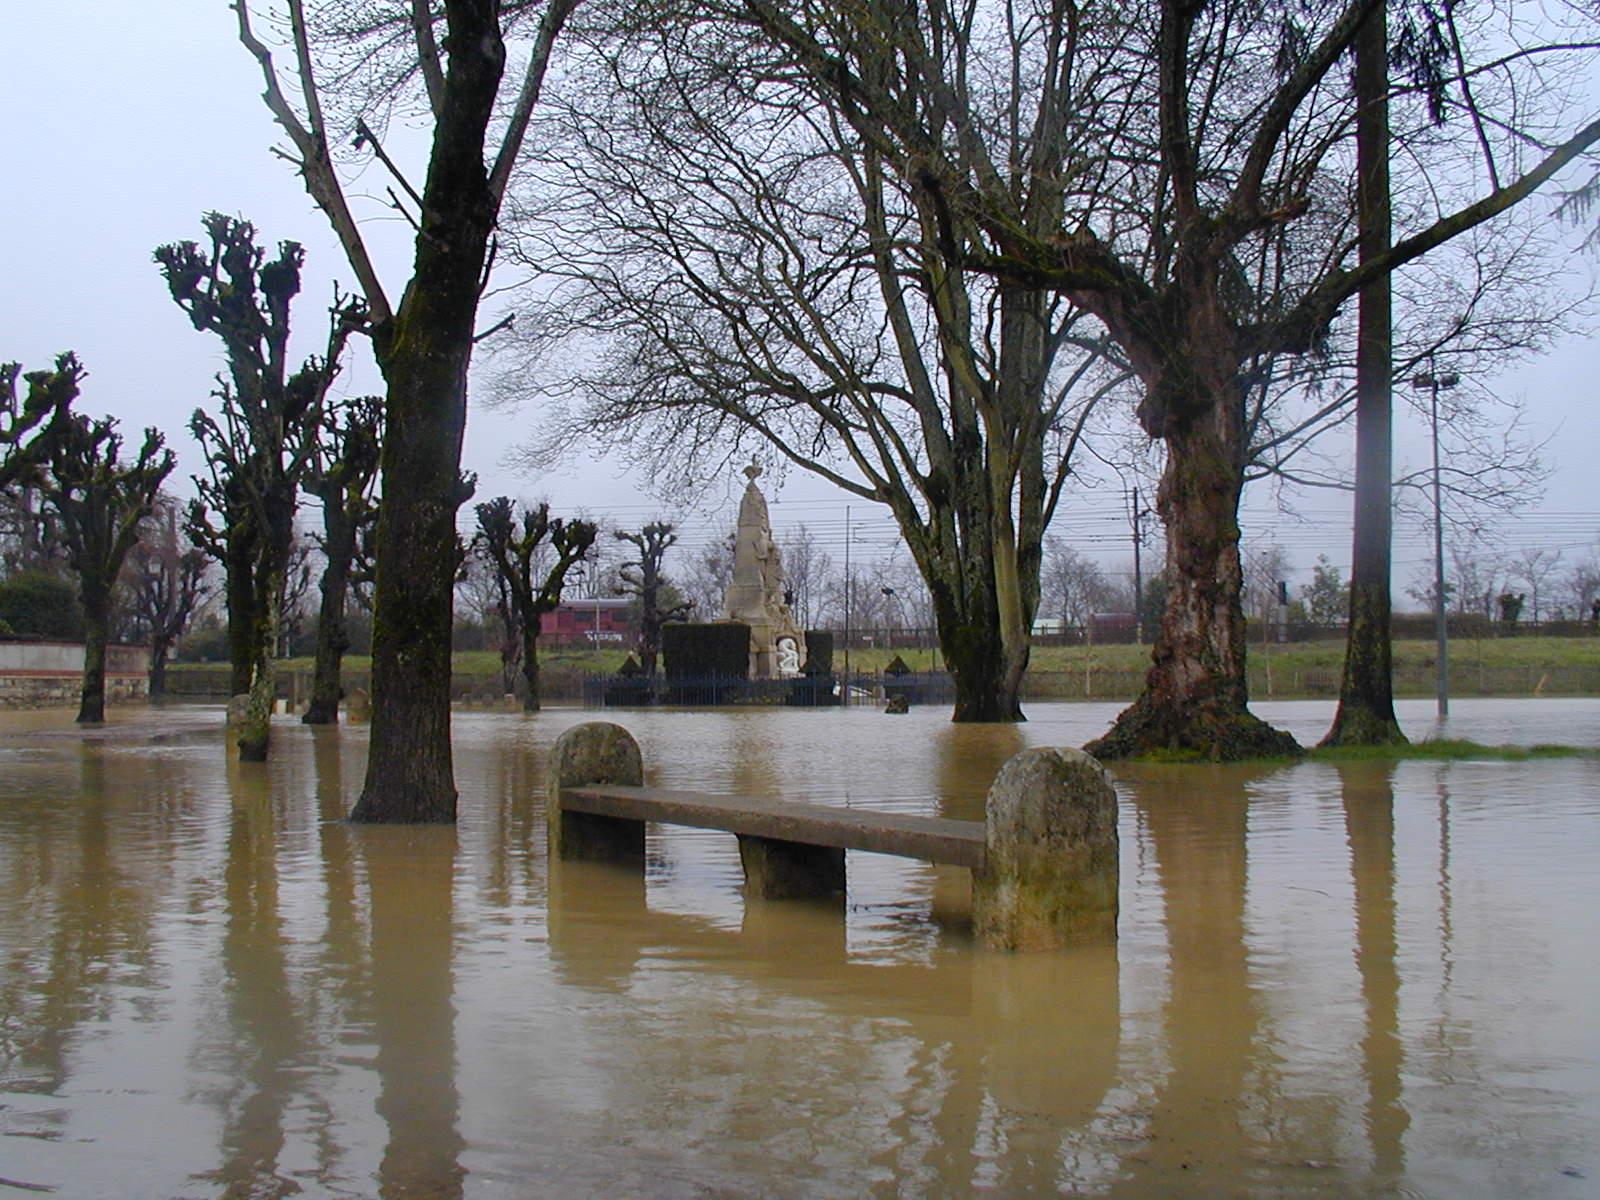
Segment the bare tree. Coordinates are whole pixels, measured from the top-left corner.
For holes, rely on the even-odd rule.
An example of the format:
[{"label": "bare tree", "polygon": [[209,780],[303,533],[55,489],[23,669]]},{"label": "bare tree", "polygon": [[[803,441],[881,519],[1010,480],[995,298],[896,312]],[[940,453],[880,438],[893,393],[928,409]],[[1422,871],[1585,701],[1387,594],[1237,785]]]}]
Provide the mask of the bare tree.
[{"label": "bare tree", "polygon": [[1247,614],[1256,621],[1270,624],[1275,621],[1281,593],[1280,586],[1286,581],[1289,570],[1289,556],[1282,546],[1270,541],[1263,545],[1245,546],[1242,552],[1244,576],[1243,600]]},{"label": "bare tree", "polygon": [[187,628],[196,609],[206,596],[207,555],[191,544],[183,529],[180,503],[167,494],[159,495],[143,535],[127,557],[132,574],[133,611],[151,645],[147,688],[152,699],[165,696],[165,671],[172,648]]},{"label": "bare tree", "polygon": [[[458,555],[455,516],[472,491],[460,471],[468,369],[476,340],[478,308],[494,258],[493,233],[557,39],[577,0],[550,0],[542,5],[446,0],[437,5],[389,0],[356,6],[328,1],[308,13],[305,0],[287,0],[292,66],[285,79],[253,24],[250,0],[235,0],[239,38],[261,68],[267,105],[293,147],[284,152],[338,236],[366,300],[373,349],[388,389],[382,466],[384,499],[378,527],[373,659],[374,708],[366,778],[352,820],[404,822],[453,822],[456,800],[450,745],[451,607]],[[351,99],[356,151],[370,151],[393,177],[392,202],[417,229],[411,277],[393,303],[379,276],[331,150],[339,131],[330,130],[325,105],[318,69]],[[412,97],[418,87],[431,136],[425,180],[420,191],[402,173],[375,131],[398,93]],[[526,64],[506,95],[508,57],[520,48]],[[498,127],[498,146],[489,147],[491,126]]]},{"label": "bare tree", "polygon": [[[884,14],[805,0],[751,0],[718,8],[730,23],[752,26],[784,50],[820,101],[881,154],[888,168],[937,219],[942,243],[967,265],[1020,287],[1051,288],[1097,317],[1145,387],[1138,415],[1147,434],[1166,442],[1167,465],[1156,503],[1167,528],[1170,589],[1145,691],[1091,751],[1112,758],[1167,746],[1218,759],[1293,752],[1294,741],[1248,714],[1237,514],[1246,454],[1246,394],[1264,361],[1315,351],[1342,305],[1363,287],[1522,202],[1600,138],[1600,120],[1574,127],[1562,109],[1589,75],[1595,44],[1557,23],[1580,18],[1564,11],[1517,9],[1515,34],[1468,26],[1449,8],[1438,22],[1453,51],[1451,69],[1428,86],[1391,95],[1391,132],[1436,206],[1379,253],[1361,257],[1350,227],[1351,136],[1357,104],[1340,65],[1381,0],[1239,7],[1166,0],[1152,6],[1064,6],[1036,16],[1049,76],[1086,83],[1063,113],[1088,134],[1064,162],[1038,164],[1064,192],[1049,221],[1032,220],[1025,202],[1039,193],[1039,171],[1015,174],[1016,156],[996,156],[985,133],[996,112],[983,93],[991,68],[980,46],[1008,34],[1007,6],[933,4]],[[1061,143],[1056,126],[1031,127],[1028,145],[1041,156]],[[1440,138],[1428,102],[1459,115],[1460,137]]]},{"label": "bare tree", "polygon": [[[816,627],[814,623],[820,612],[820,595],[831,567],[831,556],[821,548],[814,533],[804,523],[795,526],[778,539],[785,581],[792,598],[789,602],[790,610],[803,629]],[[725,590],[727,580],[723,578],[722,583]]]},{"label": "bare tree", "polygon": [[106,648],[113,590],[126,558],[138,540],[142,523],[153,511],[159,488],[176,464],[158,431],[149,428],[133,462],[121,461],[122,439],[112,418],[95,421],[77,413],[51,427],[50,471],[43,485],[45,498],[59,518],[59,527],[78,586],[78,594],[85,616],[85,663],[78,723],[98,723],[104,721]]},{"label": "bare tree", "polygon": [[372,493],[378,469],[382,437],[382,407],[378,397],[362,397],[334,407],[324,423],[307,474],[305,489],[321,501],[323,530],[317,540],[324,558],[312,694],[303,721],[308,724],[331,724],[337,722],[342,658],[350,643],[346,620],[352,578],[370,575],[370,542],[378,512]]},{"label": "bare tree", "polygon": [[1107,609],[1112,590],[1099,565],[1057,536],[1046,538],[1046,550],[1043,591],[1045,602],[1043,609],[1061,622],[1064,628],[1086,629],[1093,613]]},{"label": "bare tree", "polygon": [[[646,463],[664,485],[677,488],[728,468],[753,440],[781,458],[891,512],[931,594],[944,655],[954,678],[956,720],[1017,720],[1039,587],[1042,539],[1094,403],[1126,381],[1079,313],[1040,285],[993,281],[950,245],[940,206],[925,203],[891,168],[880,143],[816,104],[762,42],[737,38],[680,16],[630,20],[624,32],[590,42],[582,73],[607,84],[584,108],[562,113],[546,173],[561,190],[526,236],[522,254],[572,283],[542,307],[536,333],[565,333],[600,355],[598,369],[582,366],[562,385],[571,403],[546,452],[598,435]],[[1056,228],[1062,208],[1076,86],[1037,66],[1054,50],[1019,32],[1030,44],[988,74],[999,93],[994,108],[1020,114],[972,132],[1007,160],[1021,220],[1031,228]],[[867,69],[891,74],[899,69],[888,47]]]},{"label": "bare tree", "polygon": [[[523,512],[519,530],[513,502],[505,496],[476,506],[479,527],[476,542],[487,559],[494,565],[505,598],[502,611],[508,625],[514,620],[520,633],[522,671],[525,683],[524,711],[539,710],[539,664],[537,648],[543,615],[558,606],[568,572],[583,559],[596,540],[597,528],[591,521],[550,518],[548,504],[542,503]],[[547,547],[554,561],[543,572],[536,571],[535,562],[541,547]]]},{"label": "bare tree", "polygon": [[[202,497],[223,517],[224,529],[212,529],[202,508],[194,511],[193,530],[201,546],[220,556],[228,573],[229,619],[236,685],[248,667],[248,706],[237,737],[240,754],[247,761],[265,761],[270,746],[270,721],[276,695],[275,669],[289,589],[299,493],[314,455],[328,391],[340,369],[340,359],[351,332],[366,319],[364,305],[335,296],[322,356],[309,356],[297,370],[291,370],[288,350],[292,301],[300,292],[303,249],[297,242],[283,241],[269,261],[250,222],[211,212],[202,219],[209,245],[187,241],[160,246],[153,252],[172,297],[196,328],[222,340],[229,368],[215,391],[216,413],[197,408],[189,425],[206,458],[210,478],[197,481]],[[248,621],[246,630],[233,629],[233,620]]]},{"label": "bare tree", "polygon": [[1474,614],[1490,619],[1494,618],[1496,597],[1505,590],[1506,578],[1501,551],[1487,546],[1481,536],[1475,533],[1465,538],[1452,539],[1447,548],[1449,589],[1453,594],[1457,613]]},{"label": "bare tree", "polygon": [[726,594],[732,575],[736,534],[731,532],[703,549],[702,553],[690,559],[689,565],[680,578],[680,588],[693,606],[697,618],[702,621],[712,621],[720,618]]},{"label": "bare tree", "polygon": [[667,623],[685,620],[694,605],[688,601],[674,601],[669,593],[672,589],[661,569],[665,554],[678,540],[671,523],[657,521],[648,523],[637,533],[621,530],[614,531],[615,539],[633,544],[638,558],[620,565],[619,573],[622,589],[637,598],[640,612],[640,663],[646,676],[654,676],[660,645],[662,627]]},{"label": "bare tree", "polygon": [[1600,553],[1592,549],[1585,558],[1571,567],[1566,580],[1566,595],[1576,619],[1600,622],[1600,609],[1595,608],[1600,599]]},{"label": "bare tree", "polygon": [[1531,611],[1530,619],[1536,623],[1543,619],[1544,611],[1541,605],[1541,590],[1548,597],[1562,558],[1562,551],[1536,547],[1523,547],[1514,556],[1510,570],[1511,577],[1527,584],[1530,593]]}]

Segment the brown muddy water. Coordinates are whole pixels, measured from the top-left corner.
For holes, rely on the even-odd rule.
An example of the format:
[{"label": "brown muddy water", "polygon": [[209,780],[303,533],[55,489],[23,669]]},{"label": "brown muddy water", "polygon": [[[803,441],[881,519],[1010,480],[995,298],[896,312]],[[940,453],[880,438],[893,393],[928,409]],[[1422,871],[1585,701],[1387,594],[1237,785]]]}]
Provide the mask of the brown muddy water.
[{"label": "brown muddy water", "polygon": [[[975,950],[965,923],[965,873],[852,854],[847,911],[743,902],[734,839],[680,828],[651,831],[646,877],[545,861],[540,789],[546,746],[586,712],[457,716],[458,828],[358,829],[339,822],[361,780],[365,731],[279,727],[271,764],[244,768],[226,754],[216,708],[119,713],[105,730],[81,735],[65,713],[0,717],[0,1195],[86,1197],[946,1196],[952,1195],[1585,1197],[1600,1194],[1600,759],[1120,770],[1123,870],[1119,947],[1015,958]],[[1036,704],[1022,728],[952,727],[938,711],[622,713],[643,746],[652,782],[975,818],[1000,762],[1024,745],[1077,744],[1103,730],[1113,706]],[[1482,741],[1600,743],[1600,701],[1461,701],[1449,732]],[[1259,709],[1307,739],[1321,734],[1330,706],[1305,702]],[[1406,708],[1413,735],[1431,731],[1421,701]]]}]

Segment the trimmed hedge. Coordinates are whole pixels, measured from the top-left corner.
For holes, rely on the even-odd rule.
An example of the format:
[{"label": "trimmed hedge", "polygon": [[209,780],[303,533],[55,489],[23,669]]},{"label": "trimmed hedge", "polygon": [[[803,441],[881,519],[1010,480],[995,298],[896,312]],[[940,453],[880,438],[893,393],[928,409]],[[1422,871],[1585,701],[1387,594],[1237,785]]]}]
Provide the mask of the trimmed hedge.
[{"label": "trimmed hedge", "polygon": [[746,679],[749,671],[750,626],[738,623],[672,623],[662,629],[663,671],[668,680],[712,677]]},{"label": "trimmed hedge", "polygon": [[63,579],[44,572],[28,570],[18,572],[0,583],[0,619],[14,635],[64,641],[83,641],[84,621],[74,585]]}]

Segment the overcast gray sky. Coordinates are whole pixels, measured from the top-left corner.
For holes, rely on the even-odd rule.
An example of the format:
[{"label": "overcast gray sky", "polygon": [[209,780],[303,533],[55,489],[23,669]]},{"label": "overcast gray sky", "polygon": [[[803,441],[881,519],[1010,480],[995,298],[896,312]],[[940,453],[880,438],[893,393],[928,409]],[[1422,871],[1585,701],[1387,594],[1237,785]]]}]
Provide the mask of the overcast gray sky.
[{"label": "overcast gray sky", "polygon": [[[291,168],[268,152],[278,135],[262,103],[256,67],[234,39],[234,17],[225,0],[61,0],[37,6],[12,0],[0,16],[8,66],[0,78],[0,108],[6,115],[9,176],[3,199],[4,288],[0,290],[0,358],[43,367],[62,349],[76,349],[90,373],[81,404],[86,413],[113,413],[131,430],[151,423],[164,430],[180,459],[174,490],[185,490],[201,459],[186,429],[188,415],[206,399],[222,358],[215,338],[195,332],[168,296],[150,255],[157,243],[201,236],[199,217],[211,208],[253,220],[266,243],[293,237],[308,248],[299,354],[314,350],[332,280],[351,281],[341,254]],[[1555,353],[1496,381],[1502,393],[1525,396],[1536,432],[1553,436],[1546,457],[1554,470],[1543,504],[1506,528],[1512,544],[1561,547],[1572,560],[1600,541],[1600,344],[1591,337],[1567,340]],[[566,472],[531,480],[503,463],[503,451],[537,412],[491,413],[473,405],[464,465],[480,474],[479,497],[549,495],[559,509],[585,508],[636,524],[667,508],[605,464],[575,464]],[[1348,501],[1331,493],[1303,501],[1304,523],[1285,520],[1258,501],[1245,520],[1247,538],[1268,533],[1290,550],[1303,583],[1318,552],[1348,564]],[[772,492],[774,523],[812,525],[836,558],[842,553],[846,496],[794,477]],[[1064,508],[1058,531],[1110,562],[1126,556],[1126,526],[1118,496],[1106,491]],[[393,295],[401,289],[410,252],[410,230],[372,203],[368,227]],[[887,519],[855,500],[851,505],[859,555],[892,539]],[[715,510],[683,514],[686,547],[705,543],[733,519],[731,503]],[[1396,588],[1430,552],[1420,531],[1398,531]],[[1415,466],[1424,462],[1426,430],[1407,412],[1396,429],[1400,456]],[[359,361],[342,382],[352,394],[382,390],[374,367]],[[1576,273],[1592,279],[1597,259],[1574,253]]]}]

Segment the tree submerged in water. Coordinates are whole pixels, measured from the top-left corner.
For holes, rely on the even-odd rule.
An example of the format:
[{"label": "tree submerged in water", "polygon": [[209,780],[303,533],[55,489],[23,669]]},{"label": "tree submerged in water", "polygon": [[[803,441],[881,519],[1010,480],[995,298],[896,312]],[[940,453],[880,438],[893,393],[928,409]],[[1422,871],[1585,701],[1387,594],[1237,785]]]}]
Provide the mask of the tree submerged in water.
[{"label": "tree submerged in water", "polygon": [[156,429],[146,429],[141,447],[131,464],[121,461],[123,439],[111,417],[94,421],[77,413],[54,428],[49,473],[43,487],[45,499],[59,517],[58,529],[77,580],[85,621],[85,663],[78,723],[98,723],[104,721],[106,652],[113,593],[125,560],[140,537],[142,523],[153,513],[160,487],[175,466],[175,457]]},{"label": "tree submerged in water", "polygon": [[229,368],[215,390],[215,413],[197,408],[189,425],[206,458],[210,478],[196,481],[202,495],[221,511],[223,530],[213,530],[200,509],[193,518],[200,544],[221,555],[225,567],[235,688],[247,681],[248,704],[237,742],[246,761],[265,761],[270,745],[270,720],[276,697],[275,663],[289,579],[299,492],[316,451],[327,399],[349,336],[365,322],[364,305],[335,295],[324,352],[291,371],[288,358],[291,306],[300,289],[304,251],[296,241],[282,241],[269,261],[250,222],[210,212],[203,219],[209,245],[188,241],[161,246],[153,253],[173,298],[197,330],[214,334],[223,342]]},{"label": "tree submerged in water", "polygon": [[599,533],[592,521],[551,518],[547,502],[524,511],[520,523],[516,519],[514,502],[504,496],[476,506],[479,528],[476,542],[495,570],[500,597],[499,607],[509,642],[514,636],[524,681],[523,711],[540,710],[538,644],[544,615],[558,607],[568,572],[585,558]]}]

